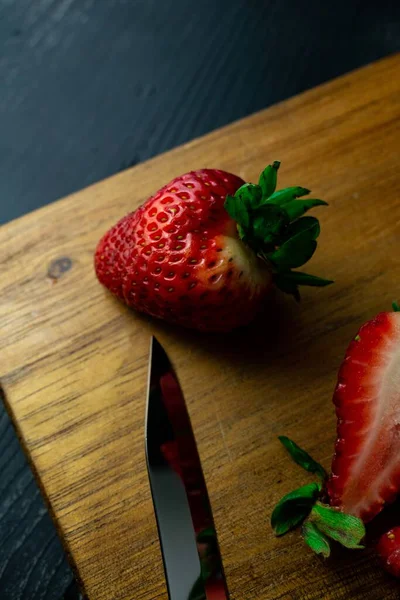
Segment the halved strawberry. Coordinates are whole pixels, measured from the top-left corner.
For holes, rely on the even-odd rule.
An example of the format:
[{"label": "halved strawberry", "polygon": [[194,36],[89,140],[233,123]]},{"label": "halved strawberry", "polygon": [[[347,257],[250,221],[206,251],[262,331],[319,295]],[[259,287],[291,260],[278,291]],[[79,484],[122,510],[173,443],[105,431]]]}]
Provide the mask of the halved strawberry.
[{"label": "halved strawberry", "polygon": [[332,474],[327,486],[331,504],[345,512],[362,518],[365,523],[381,511],[385,503],[393,501],[400,490],[400,312],[385,312],[363,325],[349,346],[338,376],[338,380],[333,399],[338,420],[337,431],[337,438],[332,466]]}]

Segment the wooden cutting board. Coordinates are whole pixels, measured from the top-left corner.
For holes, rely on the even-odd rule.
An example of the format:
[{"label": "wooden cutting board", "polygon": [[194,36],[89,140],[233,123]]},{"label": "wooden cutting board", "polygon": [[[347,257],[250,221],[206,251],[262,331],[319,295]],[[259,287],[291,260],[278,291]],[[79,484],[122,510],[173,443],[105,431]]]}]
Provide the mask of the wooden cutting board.
[{"label": "wooden cutting board", "polygon": [[[338,368],[347,345],[359,326],[400,296],[400,141],[400,56],[393,56],[195,141],[4,226],[0,231],[0,316],[1,378],[5,401],[71,559],[89,600],[153,600],[167,597],[144,456],[144,418],[149,337],[153,332],[166,348],[179,373],[193,423],[214,512],[232,600],[399,599],[400,584],[380,570],[371,552],[344,553],[324,562],[307,550],[297,532],[277,540],[270,531],[269,518],[274,504],[285,493],[310,479],[301,469],[292,464],[277,440],[277,434],[288,434],[329,469],[335,434],[335,419],[331,398]],[[319,251],[307,270],[337,281],[326,289],[304,289],[301,306],[283,295],[273,296],[267,308],[274,316],[223,338],[182,330],[136,315],[115,300],[96,282],[92,265],[94,248],[102,233],[120,217],[135,208],[160,186],[182,172],[206,166],[230,170],[251,181],[269,161],[282,160],[279,186],[303,184],[331,204],[318,210],[322,226]]]}]

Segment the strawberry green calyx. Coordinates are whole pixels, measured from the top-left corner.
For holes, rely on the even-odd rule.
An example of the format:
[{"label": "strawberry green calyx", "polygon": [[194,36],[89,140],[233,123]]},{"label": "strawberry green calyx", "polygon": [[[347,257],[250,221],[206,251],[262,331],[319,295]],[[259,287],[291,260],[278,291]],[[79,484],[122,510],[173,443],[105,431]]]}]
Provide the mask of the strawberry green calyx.
[{"label": "strawberry green calyx", "polygon": [[302,535],[304,540],[309,547],[317,554],[319,554],[326,558],[330,556],[331,549],[329,540],[311,521],[306,521],[302,527]]},{"label": "strawberry green calyx", "polygon": [[326,482],[328,475],[322,466],[290,439],[280,435],[279,439],[295,462],[309,472],[316,474],[321,481],[310,483],[287,494],[278,502],[271,516],[271,525],[275,535],[280,536],[300,525],[302,536],[307,545],[316,553],[326,557],[330,555],[332,541],[336,542],[347,548],[354,549],[363,549],[361,542],[365,535],[365,527],[363,521],[359,518],[345,513],[322,502]]},{"label": "strawberry green calyx", "polygon": [[318,475],[322,482],[326,481],[328,477],[326,470],[306,452],[302,449],[294,442],[285,436],[279,436],[278,438],[281,443],[289,453],[293,461],[307,471],[314,474]]},{"label": "strawberry green calyx", "polygon": [[304,520],[310,513],[321,492],[321,485],[318,483],[310,483],[295,490],[285,495],[277,504],[271,516],[271,525],[276,535],[279,536],[283,535],[304,521]]},{"label": "strawberry green calyx", "polygon": [[257,255],[268,263],[272,270],[275,284],[283,291],[292,294],[299,300],[298,285],[304,285],[321,287],[332,283],[332,281],[293,270],[305,264],[313,255],[317,247],[317,239],[320,233],[319,221],[315,217],[303,216],[312,207],[328,205],[325,201],[318,199],[303,199],[311,192],[307,188],[296,186],[276,191],[277,177],[280,161],[275,161],[264,169],[260,176],[258,184],[247,183],[241,186],[233,196],[227,195],[225,202],[225,208],[230,216],[237,222],[239,236]]},{"label": "strawberry green calyx", "polygon": [[331,539],[339,543],[343,546],[350,549],[362,549],[365,547],[360,544],[365,535],[365,527],[361,519],[352,515],[346,514],[335,508],[317,501],[312,509],[308,520],[322,533]]}]

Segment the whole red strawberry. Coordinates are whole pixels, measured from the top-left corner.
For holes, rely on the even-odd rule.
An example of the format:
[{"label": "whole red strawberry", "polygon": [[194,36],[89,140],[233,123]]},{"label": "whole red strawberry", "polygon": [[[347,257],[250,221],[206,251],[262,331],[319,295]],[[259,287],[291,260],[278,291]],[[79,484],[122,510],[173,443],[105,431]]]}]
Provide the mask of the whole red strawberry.
[{"label": "whole red strawberry", "polygon": [[334,400],[338,420],[337,429],[337,439],[332,467],[332,473],[328,486],[331,504],[350,514],[361,517],[365,523],[381,511],[385,503],[393,501],[400,490],[400,312],[386,312],[380,314],[363,326],[350,344],[339,372],[337,385],[334,394]]},{"label": "whole red strawberry", "polygon": [[385,569],[390,573],[396,577],[400,577],[400,527],[395,527],[382,535],[376,547],[378,554]]},{"label": "whole red strawberry", "polygon": [[327,204],[320,200],[298,200],[310,192],[304,188],[294,187],[275,192],[279,162],[275,162],[262,172],[258,185],[246,184],[237,176],[220,170],[205,169],[188,173],[175,179],[146,201],[139,209],[120,220],[99,242],[95,256],[95,269],[99,281],[118,297],[131,307],[159,318],[193,328],[215,331],[227,331],[250,322],[261,308],[273,282],[286,292],[299,296],[298,285],[325,286],[331,281],[290,270],[304,264],[314,254],[320,229],[317,218],[302,216],[310,207]]}]

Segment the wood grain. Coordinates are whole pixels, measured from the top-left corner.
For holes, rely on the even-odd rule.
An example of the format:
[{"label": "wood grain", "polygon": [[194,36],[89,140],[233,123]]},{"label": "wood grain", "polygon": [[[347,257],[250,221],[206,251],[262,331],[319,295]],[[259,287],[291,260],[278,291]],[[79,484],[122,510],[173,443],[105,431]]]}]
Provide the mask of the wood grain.
[{"label": "wood grain", "polygon": [[[0,251],[2,259],[0,307],[2,356],[0,375],[9,409],[89,600],[167,598],[144,458],[143,430],[149,334],[156,333],[176,365],[189,407],[209,489],[232,599],[329,600],[399,598],[399,585],[381,571],[368,551],[323,563],[304,548],[297,533],[275,540],[267,521],[278,497],[304,481],[304,474],[287,459],[275,436],[288,434],[328,467],[336,432],[331,397],[337,370],[349,340],[363,321],[387,307],[397,295],[400,272],[398,253],[400,210],[399,201],[400,57],[393,56],[184,146],[0,228]],[[280,185],[304,184],[331,204],[319,213],[322,226],[320,249],[309,270],[337,281],[331,288],[304,291],[301,307],[281,296],[272,297],[267,312],[275,309],[274,317],[223,338],[176,329],[134,314],[109,296],[97,283],[91,266],[94,246],[105,229],[179,172],[204,166],[219,166],[253,181],[263,166],[274,158],[282,161]]]}]

